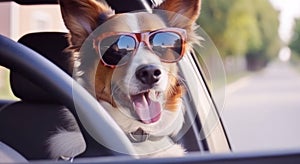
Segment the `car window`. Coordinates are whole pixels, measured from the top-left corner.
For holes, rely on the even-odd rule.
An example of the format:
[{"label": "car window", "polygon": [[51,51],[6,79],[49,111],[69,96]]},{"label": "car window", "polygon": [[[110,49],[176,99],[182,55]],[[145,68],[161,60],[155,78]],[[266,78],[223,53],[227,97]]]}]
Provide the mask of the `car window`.
[{"label": "car window", "polygon": [[0,17],[3,22],[0,27],[0,31],[2,35],[6,36],[15,40],[18,40],[22,36],[27,33],[33,32],[50,31],[61,31],[65,32],[67,31],[63,23],[60,12],[60,9],[58,5],[20,5],[13,2],[1,2],[0,7],[1,11],[5,11]]},{"label": "car window", "polygon": [[[226,74],[225,101],[218,106],[233,151],[248,151],[267,150],[290,149],[300,149],[300,143],[299,139],[300,135],[299,125],[300,103],[299,99],[300,95],[299,47],[300,21],[300,6],[299,1],[261,0],[248,1],[246,0],[237,1],[233,0],[226,1],[218,0],[203,1],[203,3],[201,15],[198,22],[213,40],[220,53]],[[213,58],[207,65],[211,65],[211,71],[217,66]],[[217,93],[222,86],[215,85],[211,88]],[[209,72],[205,74],[211,80]],[[218,79],[212,79],[217,83]]]},{"label": "car window", "polygon": [[17,99],[13,94],[9,86],[10,86],[9,83],[9,70],[8,70],[5,68],[0,66],[0,99],[11,100]]},{"label": "car window", "polygon": [[[2,22],[0,26],[0,34],[8,37],[16,41],[25,34],[33,32],[54,31],[65,32],[67,31],[64,25],[61,17],[60,10],[58,5],[19,5],[13,2],[0,2],[0,8],[1,12],[0,19]],[[10,99],[14,100],[17,99],[13,94],[9,86],[9,70],[8,70],[0,66],[0,99]]]}]

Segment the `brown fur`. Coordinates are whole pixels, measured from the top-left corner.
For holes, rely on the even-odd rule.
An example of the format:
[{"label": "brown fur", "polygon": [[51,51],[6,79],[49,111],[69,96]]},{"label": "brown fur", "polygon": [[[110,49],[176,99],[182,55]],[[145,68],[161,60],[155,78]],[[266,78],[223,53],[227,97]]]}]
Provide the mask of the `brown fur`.
[{"label": "brown fur", "polygon": [[[162,10],[170,11],[174,13],[169,15],[168,16],[169,20],[172,20],[174,15],[175,14],[181,14],[187,18],[189,18],[190,19],[183,23],[185,23],[185,27],[180,27],[182,28],[189,29],[193,24],[200,14],[201,2],[202,1],[196,0],[165,0],[158,8]],[[179,13],[178,12],[179,10]]]},{"label": "brown fur", "polygon": [[[108,18],[114,14],[113,10],[105,4],[99,3],[94,0],[60,0],[62,15],[64,19],[66,27],[70,30],[69,40],[70,44],[69,49],[73,51],[78,52],[81,46],[85,40],[89,35],[101,22],[99,22],[99,15],[104,15]],[[201,0],[167,0],[161,4],[158,9],[170,11],[175,13],[168,14],[167,17],[172,26],[178,27],[186,29],[190,34],[193,29],[193,24],[197,18],[200,13]],[[114,69],[104,66],[103,63],[99,62],[96,73],[95,82],[96,99],[103,100],[108,102],[114,106],[116,106],[112,97],[111,88],[111,80]],[[166,94],[167,96],[167,102],[165,106],[167,110],[176,110],[180,101],[180,99],[183,94],[184,90],[175,77],[170,77],[168,91]],[[176,17],[177,11],[180,11],[179,14],[182,14],[189,19],[178,21]],[[192,41],[194,38],[188,37],[188,41]],[[173,72],[177,72],[176,68],[172,68]]]},{"label": "brown fur", "polygon": [[172,89],[169,93],[168,92],[167,101],[165,105],[165,109],[167,110],[174,111],[180,109],[178,108],[181,103],[181,99],[184,93],[184,90],[183,86],[178,83],[174,86],[173,84]]},{"label": "brown fur", "polygon": [[[69,40],[70,44],[69,48],[75,51],[79,51],[80,48],[85,40],[89,35],[92,31],[90,31],[95,29],[99,24],[99,16],[101,13],[106,15],[107,17],[114,14],[113,10],[105,4],[99,3],[97,1],[93,0],[60,0],[61,11],[64,21],[65,25],[70,31]],[[83,27],[83,24],[87,25],[85,26],[87,27]]]},{"label": "brown fur", "polygon": [[[149,136],[157,137],[160,139],[142,141],[133,145],[139,157],[154,157],[181,156],[185,154],[185,149],[180,145],[174,143],[170,137],[177,135],[184,123],[184,112],[180,110],[182,103],[182,97],[184,93],[184,88],[178,76],[178,69],[176,63],[168,63],[160,62],[159,58],[145,47],[139,47],[137,53],[128,60],[127,64],[117,68],[106,67],[100,60],[99,54],[94,48],[97,38],[104,32],[131,32],[136,33],[144,31],[151,31],[169,27],[175,27],[187,30],[187,38],[185,48],[186,51],[190,51],[192,46],[199,38],[194,31],[196,27],[194,23],[200,12],[200,8],[201,0],[166,0],[159,6],[152,13],[140,12],[132,14],[126,13],[115,15],[113,10],[105,4],[103,4],[95,0],[59,0],[61,7],[62,15],[66,26],[70,32],[68,36],[70,45],[67,50],[72,52],[74,59],[75,72],[74,73],[76,80],[86,88],[90,93],[94,95],[101,104],[125,133],[129,135],[141,131]],[[137,113],[138,117],[134,116],[131,105],[135,110],[139,109],[135,107],[130,97],[149,88],[145,88],[142,83],[135,74],[138,67],[144,64],[154,64],[163,70],[162,79],[148,94],[148,98],[152,100],[153,93],[158,95],[157,99],[162,101],[153,105],[161,105],[150,109],[160,109],[162,117],[154,122],[146,122],[147,120]],[[75,129],[70,131],[66,130],[60,130],[49,139],[49,148],[53,158],[58,158],[62,156],[69,157],[73,157],[83,152],[85,148],[85,144],[84,139],[79,129],[76,125],[74,118],[66,115],[72,125]],[[171,12],[163,12],[160,10],[166,10]],[[136,139],[131,135],[130,139]]]}]

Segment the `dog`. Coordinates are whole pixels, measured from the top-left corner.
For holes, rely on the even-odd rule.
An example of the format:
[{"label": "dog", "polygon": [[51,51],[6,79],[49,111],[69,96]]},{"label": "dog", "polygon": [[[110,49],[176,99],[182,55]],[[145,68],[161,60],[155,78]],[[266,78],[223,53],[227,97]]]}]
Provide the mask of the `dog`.
[{"label": "dog", "polygon": [[[201,0],[166,0],[157,5],[154,10],[129,13],[116,14],[107,4],[93,0],[60,0],[61,11],[64,22],[69,31],[69,45],[68,50],[73,53],[75,62],[75,77],[99,102],[108,112],[132,142],[138,157],[156,157],[181,156],[185,155],[185,149],[180,145],[175,143],[172,139],[180,130],[184,122],[184,108],[182,104],[182,97],[185,91],[182,83],[178,74],[177,64],[186,52],[191,51],[192,47],[199,39],[195,31],[196,27],[195,22],[200,14]],[[57,133],[50,138],[48,142],[51,158],[74,157],[81,153],[85,150],[85,144],[73,116],[65,110],[65,116],[72,126],[71,130],[60,129]]]}]

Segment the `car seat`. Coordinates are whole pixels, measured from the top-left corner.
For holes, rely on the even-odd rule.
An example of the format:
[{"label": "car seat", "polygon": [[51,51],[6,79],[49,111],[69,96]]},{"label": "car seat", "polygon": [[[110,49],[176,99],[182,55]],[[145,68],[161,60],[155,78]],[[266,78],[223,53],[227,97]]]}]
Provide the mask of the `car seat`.
[{"label": "car seat", "polygon": [[[14,95],[21,99],[19,101],[10,103],[2,107],[0,111],[0,140],[20,153],[27,159],[48,159],[47,145],[46,140],[54,131],[55,133],[57,127],[64,127],[64,122],[59,116],[59,110],[64,107],[57,103],[49,93],[47,93],[21,75],[16,72],[11,71],[10,77],[11,87]],[[19,42],[40,53],[50,60],[58,65],[69,74],[73,71],[70,65],[67,61],[70,56],[66,53],[61,53],[67,46],[67,42],[64,36],[64,33],[54,33],[36,33],[28,34],[22,37]]]},{"label": "car seat", "polygon": [[[14,95],[21,99],[20,101],[4,103],[0,106],[0,141],[14,149],[29,160],[44,159],[49,159],[49,153],[47,149],[47,141],[49,137],[57,131],[57,128],[67,128],[68,123],[63,119],[61,109],[66,108],[58,102],[58,97],[51,96],[51,93],[46,92],[35,84],[16,72],[11,71],[10,77],[11,87]],[[64,51],[68,44],[66,36],[65,38],[66,33],[54,32],[44,32],[40,33],[34,33],[28,34],[22,37],[19,42],[43,55],[46,58],[58,66],[68,74],[72,76],[73,67],[71,55]],[[108,155],[107,151],[104,150],[97,152],[97,155]]]}]

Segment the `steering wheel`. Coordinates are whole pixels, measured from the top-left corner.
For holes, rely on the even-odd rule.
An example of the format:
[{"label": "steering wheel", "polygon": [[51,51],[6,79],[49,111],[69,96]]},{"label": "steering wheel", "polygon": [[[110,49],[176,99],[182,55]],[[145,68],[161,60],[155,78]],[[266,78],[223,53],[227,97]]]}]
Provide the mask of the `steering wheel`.
[{"label": "steering wheel", "polygon": [[[62,70],[52,63],[36,52],[4,36],[0,35],[0,65],[4,66],[25,76],[34,83],[46,91],[53,94],[53,96],[59,97],[58,101],[66,106],[75,116],[85,139],[93,142],[87,142],[87,148],[96,142],[104,144],[115,151],[114,155],[134,155],[135,153],[132,144],[120,128],[111,117],[97,101],[94,97],[90,95],[87,91]],[[37,78],[40,80],[33,80]]]}]

